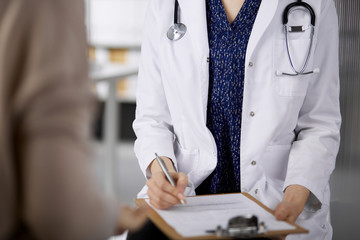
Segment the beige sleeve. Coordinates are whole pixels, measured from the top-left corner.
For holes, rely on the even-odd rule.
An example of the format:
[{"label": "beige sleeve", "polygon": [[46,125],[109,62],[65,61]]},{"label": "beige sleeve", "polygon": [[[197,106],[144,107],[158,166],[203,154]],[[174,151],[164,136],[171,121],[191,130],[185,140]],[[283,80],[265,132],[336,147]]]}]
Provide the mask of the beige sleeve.
[{"label": "beige sleeve", "polygon": [[22,176],[21,182],[24,220],[37,239],[81,240],[106,239],[114,232],[118,210],[115,202],[105,199],[97,187],[91,171],[88,141],[93,102],[89,89],[87,62],[86,54],[87,46],[85,37],[84,8],[82,0],[69,0],[53,1],[43,0],[23,1],[13,0],[17,2],[12,8],[15,26],[11,30],[18,49],[17,66],[25,71],[18,72],[19,87],[15,95],[16,118],[21,119],[17,127],[17,147],[21,150],[18,157],[20,169]]}]

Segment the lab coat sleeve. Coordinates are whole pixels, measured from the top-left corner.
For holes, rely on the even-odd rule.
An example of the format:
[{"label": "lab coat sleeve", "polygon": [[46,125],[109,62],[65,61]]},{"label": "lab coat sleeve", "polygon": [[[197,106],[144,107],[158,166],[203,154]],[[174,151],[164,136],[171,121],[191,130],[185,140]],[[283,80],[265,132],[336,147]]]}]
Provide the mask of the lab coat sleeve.
[{"label": "lab coat sleeve", "polygon": [[157,18],[160,14],[157,4],[159,4],[158,1],[150,1],[145,23],[143,40],[141,54],[141,59],[139,71],[138,82],[136,97],[137,101],[136,116],[133,126],[137,138],[135,142],[135,152],[139,162],[142,171],[147,178],[151,177],[148,168],[155,156],[155,152],[160,156],[167,156],[172,160],[176,169],[176,160],[174,154],[174,146],[173,148],[174,137],[173,128],[163,84],[161,72],[161,61],[159,57],[160,45],[160,39],[162,35],[167,33],[160,30],[161,26]]},{"label": "lab coat sleeve", "polygon": [[341,118],[339,104],[339,80],[338,39],[338,26],[336,10],[333,0],[328,0],[325,5],[321,13],[321,18],[317,21],[318,27],[317,43],[314,54],[314,68],[319,67],[321,71],[320,74],[314,75],[310,80],[307,94],[299,114],[297,127],[296,128],[297,138],[292,147],[289,158],[288,169],[284,187],[284,191],[289,185],[296,184],[304,186],[311,191],[307,206],[317,209],[321,207],[321,204],[328,204],[329,199],[325,195],[330,176],[334,168],[340,140],[340,130]]}]

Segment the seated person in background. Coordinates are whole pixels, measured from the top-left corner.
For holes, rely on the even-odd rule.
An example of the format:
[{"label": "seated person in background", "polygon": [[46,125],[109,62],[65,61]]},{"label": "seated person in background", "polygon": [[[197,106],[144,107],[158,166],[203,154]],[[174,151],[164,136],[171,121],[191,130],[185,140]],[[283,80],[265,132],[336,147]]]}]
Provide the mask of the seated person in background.
[{"label": "seated person in background", "polygon": [[12,239],[77,240],[106,239],[114,234],[122,232],[126,229],[134,230],[141,226],[146,218],[144,209],[134,209],[126,207],[120,210],[116,201],[104,197],[96,187],[89,165],[89,149],[87,145],[93,102],[89,89],[87,73],[86,41],[83,0],[73,0],[50,1],[42,0],[24,1],[16,0],[0,0],[0,239]]}]

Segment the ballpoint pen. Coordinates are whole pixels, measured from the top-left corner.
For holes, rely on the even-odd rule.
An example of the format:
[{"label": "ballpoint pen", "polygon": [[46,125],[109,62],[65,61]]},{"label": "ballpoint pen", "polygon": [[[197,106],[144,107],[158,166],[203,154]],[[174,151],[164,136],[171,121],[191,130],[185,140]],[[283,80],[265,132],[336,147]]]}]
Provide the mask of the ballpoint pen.
[{"label": "ballpoint pen", "polygon": [[[155,153],[155,154],[157,161],[159,164],[166,177],[172,186],[176,187],[176,185],[173,179],[168,171],[168,170],[163,160],[159,157],[157,153]],[[181,204],[185,204],[185,201],[182,199],[180,199]]]}]

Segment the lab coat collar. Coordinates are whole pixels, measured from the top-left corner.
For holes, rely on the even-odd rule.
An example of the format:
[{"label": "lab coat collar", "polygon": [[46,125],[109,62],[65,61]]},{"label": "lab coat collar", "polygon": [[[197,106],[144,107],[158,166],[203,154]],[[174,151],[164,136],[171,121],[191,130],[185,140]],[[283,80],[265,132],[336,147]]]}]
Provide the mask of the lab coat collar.
[{"label": "lab coat collar", "polygon": [[272,20],[276,12],[278,4],[278,0],[262,0],[262,2],[259,9],[250,37],[247,48],[246,57],[246,59],[245,63],[248,63],[260,39],[265,31]]},{"label": "lab coat collar", "polygon": [[206,5],[206,0],[178,0],[180,9],[180,21],[186,25],[194,47],[193,52],[195,58],[199,59],[201,68],[201,76],[199,80],[201,85],[202,112],[204,121],[206,122],[208,94],[209,79],[209,75],[208,64],[205,64],[206,59],[209,57],[209,52],[208,33],[207,28]]},{"label": "lab coat collar", "polygon": [[[209,52],[208,37],[207,27],[206,8],[206,0],[178,0],[181,14],[180,19],[183,23],[187,25],[188,30],[192,36],[197,36],[192,38],[197,50],[200,58],[208,56]],[[246,64],[251,57],[253,52],[261,37],[267,28],[275,14],[277,9],[278,4],[278,0],[262,0],[257,17],[254,24],[252,31],[248,44],[246,58]]]}]

